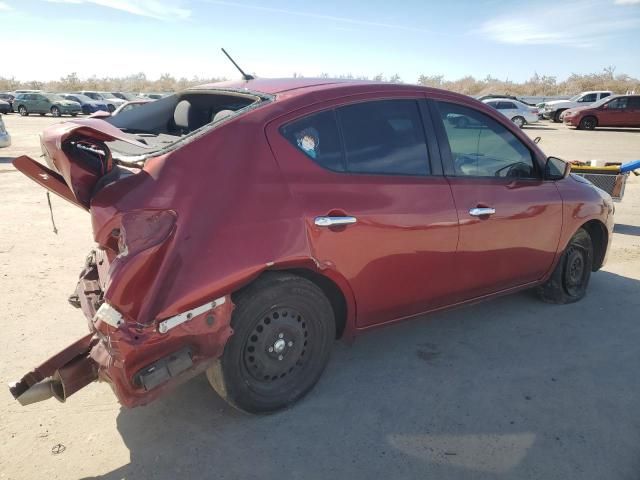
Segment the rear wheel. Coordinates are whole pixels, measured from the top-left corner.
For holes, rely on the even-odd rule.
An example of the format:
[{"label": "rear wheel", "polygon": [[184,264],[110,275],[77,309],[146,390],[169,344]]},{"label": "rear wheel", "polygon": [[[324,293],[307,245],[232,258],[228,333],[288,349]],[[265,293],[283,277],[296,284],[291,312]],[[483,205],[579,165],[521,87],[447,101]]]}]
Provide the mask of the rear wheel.
[{"label": "rear wheel", "polygon": [[56,106],[52,106],[54,107],[51,107],[50,111],[53,117],[59,117],[61,116],[61,112],[59,108]]},{"label": "rear wheel", "polygon": [[537,289],[542,300],[549,303],[560,304],[572,303],[581,299],[585,296],[591,274],[593,262],[593,247],[591,238],[587,231],[580,228],[572,238],[548,281]]},{"label": "rear wheel", "polygon": [[526,120],[521,116],[517,116],[512,118],[512,122],[519,128],[524,128],[522,127],[526,124]]},{"label": "rear wheel", "polygon": [[18,111],[21,116],[28,116],[29,114],[27,109],[24,105],[20,105],[22,106],[19,106]]},{"label": "rear wheel", "polygon": [[556,111],[553,117],[553,121],[556,123],[560,123],[562,121],[560,117],[561,117],[561,114],[567,109],[560,109]]},{"label": "rear wheel", "polygon": [[596,128],[597,124],[597,119],[592,116],[588,116],[583,118],[580,122],[578,127],[579,129],[592,130]]},{"label": "rear wheel", "polygon": [[253,413],[270,412],[286,407],[304,396],[318,381],[326,365],[335,336],[335,321],[332,308],[327,298],[317,286],[308,280],[291,274],[281,273],[268,273],[236,296],[232,324],[234,333],[230,338],[220,359],[216,360],[207,372],[209,382],[219,395],[236,408]]},{"label": "rear wheel", "polygon": [[109,112],[112,113],[117,109],[113,106],[114,105],[109,104],[107,106]]}]

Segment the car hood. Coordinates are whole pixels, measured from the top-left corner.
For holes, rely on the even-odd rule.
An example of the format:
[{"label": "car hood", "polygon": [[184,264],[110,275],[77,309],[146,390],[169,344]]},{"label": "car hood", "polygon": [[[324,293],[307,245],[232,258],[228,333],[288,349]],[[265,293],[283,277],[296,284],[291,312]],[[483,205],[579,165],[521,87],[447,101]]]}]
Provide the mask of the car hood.
[{"label": "car hood", "polygon": [[555,100],[553,101],[545,102],[545,104],[544,104],[546,107],[551,106],[560,106],[575,105],[576,103],[572,101],[568,100]]}]

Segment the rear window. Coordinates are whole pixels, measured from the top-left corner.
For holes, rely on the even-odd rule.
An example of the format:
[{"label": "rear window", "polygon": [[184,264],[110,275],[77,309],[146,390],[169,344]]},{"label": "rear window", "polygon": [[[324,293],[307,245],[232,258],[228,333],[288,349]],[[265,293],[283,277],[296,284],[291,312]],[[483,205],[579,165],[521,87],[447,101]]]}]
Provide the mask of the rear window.
[{"label": "rear window", "polygon": [[334,171],[365,174],[410,175],[426,175],[430,174],[428,154],[424,129],[417,100],[383,100],[350,105],[314,114],[286,125],[282,130],[282,134],[298,149],[321,166]]}]

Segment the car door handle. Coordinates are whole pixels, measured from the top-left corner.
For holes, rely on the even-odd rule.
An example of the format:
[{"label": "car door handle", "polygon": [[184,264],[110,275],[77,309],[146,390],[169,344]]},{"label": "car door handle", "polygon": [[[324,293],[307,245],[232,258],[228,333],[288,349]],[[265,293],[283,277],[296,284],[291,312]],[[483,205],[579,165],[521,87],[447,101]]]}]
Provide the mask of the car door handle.
[{"label": "car door handle", "polygon": [[323,227],[342,226],[346,225],[355,224],[357,221],[356,217],[350,216],[320,216],[315,218],[314,222],[316,226]]},{"label": "car door handle", "polygon": [[486,207],[477,207],[469,210],[469,214],[472,216],[479,216],[492,215],[496,213],[496,211],[494,208]]}]

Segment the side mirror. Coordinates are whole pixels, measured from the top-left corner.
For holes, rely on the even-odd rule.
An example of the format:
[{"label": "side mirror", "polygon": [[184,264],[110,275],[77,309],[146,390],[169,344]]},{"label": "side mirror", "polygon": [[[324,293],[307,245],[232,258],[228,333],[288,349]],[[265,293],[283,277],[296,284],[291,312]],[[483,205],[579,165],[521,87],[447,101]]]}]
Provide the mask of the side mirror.
[{"label": "side mirror", "polygon": [[545,165],[544,172],[544,178],[547,180],[560,180],[566,178],[569,174],[571,169],[571,165],[563,160],[556,157],[548,157]]}]

